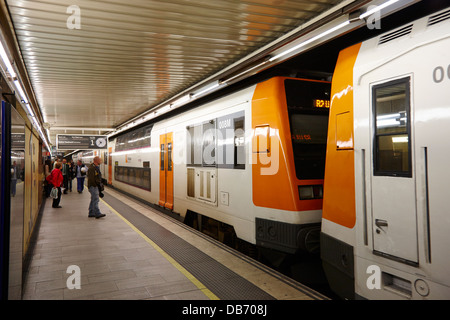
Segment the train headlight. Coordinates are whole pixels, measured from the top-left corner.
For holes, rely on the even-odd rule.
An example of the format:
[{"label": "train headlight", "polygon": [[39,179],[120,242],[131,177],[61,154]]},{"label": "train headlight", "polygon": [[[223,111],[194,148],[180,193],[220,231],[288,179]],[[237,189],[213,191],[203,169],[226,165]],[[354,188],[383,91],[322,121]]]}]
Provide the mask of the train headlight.
[{"label": "train headlight", "polygon": [[298,187],[300,200],[304,200],[321,199],[323,198],[323,185],[310,185],[306,186],[300,186]]}]

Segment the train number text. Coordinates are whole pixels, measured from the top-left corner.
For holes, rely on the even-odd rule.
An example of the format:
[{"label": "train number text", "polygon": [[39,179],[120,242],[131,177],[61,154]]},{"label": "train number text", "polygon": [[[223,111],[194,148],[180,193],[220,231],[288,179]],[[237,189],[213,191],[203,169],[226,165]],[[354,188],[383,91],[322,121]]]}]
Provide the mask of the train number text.
[{"label": "train number text", "polygon": [[446,69],[444,67],[440,66],[435,67],[433,71],[433,81],[436,83],[440,83],[444,81],[447,77],[447,80],[450,80],[450,64],[449,64]]}]

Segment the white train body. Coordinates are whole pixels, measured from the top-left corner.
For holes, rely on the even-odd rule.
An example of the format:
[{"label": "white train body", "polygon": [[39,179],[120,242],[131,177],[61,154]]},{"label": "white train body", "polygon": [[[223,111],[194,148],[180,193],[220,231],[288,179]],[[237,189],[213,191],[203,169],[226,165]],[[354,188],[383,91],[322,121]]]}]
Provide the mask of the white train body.
[{"label": "white train body", "polygon": [[[340,247],[352,248],[354,256],[354,291],[357,296],[370,299],[450,299],[450,253],[450,198],[447,185],[450,180],[448,161],[450,155],[450,9],[418,20],[407,25],[362,43],[355,59],[353,70],[353,87],[354,187],[355,212],[353,224],[340,223],[330,210],[326,209],[327,196],[339,187],[337,182],[326,186],[333,173],[326,171],[325,182],[323,233],[345,244]],[[328,149],[327,162],[333,159],[333,150]],[[333,114],[333,102],[330,111],[330,122]]]},{"label": "white train body", "polygon": [[[105,174],[110,184],[117,188],[153,204],[158,204],[183,216],[191,212],[233,227],[237,237],[249,243],[293,253],[303,246],[306,235],[310,232],[318,232],[321,218],[323,169],[315,169],[303,179],[296,176],[293,149],[299,146],[298,141],[292,138],[289,122],[289,115],[301,122],[299,111],[288,111],[284,84],[298,79],[276,77],[169,118],[151,124],[150,145],[124,150],[118,148],[121,134],[109,140],[109,171],[105,166]],[[308,112],[320,114],[317,119],[324,124],[322,133],[315,139],[323,145],[323,154],[314,161],[324,167],[328,110],[324,108],[314,108],[312,100],[308,98]],[[318,88],[316,98],[324,99],[325,94],[328,98],[330,82],[303,80],[299,83]],[[130,174],[149,177],[149,185],[143,184],[141,178],[132,181],[122,178]],[[142,135],[136,138],[123,138],[129,141],[141,141]],[[208,127],[215,132],[212,137],[208,132]],[[265,97],[267,91],[273,92],[269,97]],[[306,143],[315,142],[312,136]]]},{"label": "white train body", "polygon": [[[205,167],[194,169],[198,171],[209,172],[212,177],[210,183],[210,197],[202,197],[197,193],[195,198],[187,197],[187,169],[186,162],[187,126],[205,122],[215,118],[238,112],[246,112],[246,126],[251,128],[251,117],[249,116],[253,87],[223,99],[172,118],[155,123],[151,132],[151,147],[146,149],[143,153],[139,151],[117,155],[112,154],[113,171],[116,163],[120,166],[142,167],[144,161],[149,161],[151,170],[151,191],[138,188],[114,179],[112,183],[115,187],[127,192],[154,204],[158,204],[160,199],[160,136],[169,132],[173,132],[173,176],[174,194],[173,211],[184,215],[188,209],[202,214],[206,214],[215,219],[234,226],[237,234],[244,240],[254,243],[254,236],[255,232],[253,206],[249,205],[251,201],[251,166],[246,166],[245,170],[234,170]],[[249,156],[247,146],[245,157]],[[109,145],[114,149],[114,143]],[[227,193],[224,199],[223,193]],[[219,199],[221,193],[223,198]]]}]

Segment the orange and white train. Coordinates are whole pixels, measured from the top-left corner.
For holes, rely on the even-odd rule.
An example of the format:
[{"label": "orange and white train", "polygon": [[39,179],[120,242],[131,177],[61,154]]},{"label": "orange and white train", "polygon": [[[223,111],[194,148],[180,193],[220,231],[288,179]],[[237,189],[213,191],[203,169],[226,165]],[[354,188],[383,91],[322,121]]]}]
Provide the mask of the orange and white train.
[{"label": "orange and white train", "polygon": [[251,243],[263,248],[275,249],[287,253],[294,253],[300,249],[312,251],[317,250],[319,243],[328,119],[328,108],[331,83],[324,81],[275,77],[177,115],[151,123],[125,133],[110,137],[108,163],[104,174],[113,186],[148,202],[179,214],[186,223],[226,242]]},{"label": "orange and white train", "polygon": [[448,186],[450,179],[449,161],[450,151],[450,10],[447,9],[341,51],[333,76],[324,188],[323,213],[321,237],[321,256],[331,287],[344,298],[390,299],[450,299],[450,253],[450,194]]}]

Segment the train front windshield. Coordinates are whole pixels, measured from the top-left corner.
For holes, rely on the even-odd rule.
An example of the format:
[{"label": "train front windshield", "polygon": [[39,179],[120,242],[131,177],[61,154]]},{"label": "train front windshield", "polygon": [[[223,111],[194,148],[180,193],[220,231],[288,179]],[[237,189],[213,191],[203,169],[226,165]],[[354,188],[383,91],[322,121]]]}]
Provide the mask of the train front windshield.
[{"label": "train front windshield", "polygon": [[285,86],[289,118],[294,156],[296,175],[298,179],[304,180],[325,178],[324,177],[329,108],[330,98],[331,84],[326,82],[320,82],[301,80],[296,80],[286,79]]}]

